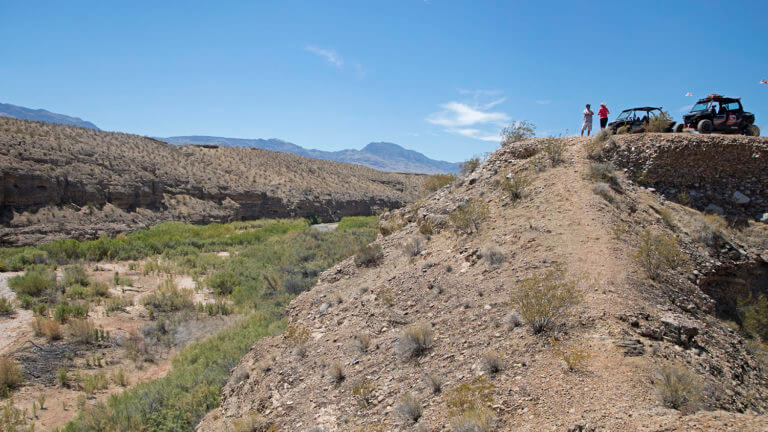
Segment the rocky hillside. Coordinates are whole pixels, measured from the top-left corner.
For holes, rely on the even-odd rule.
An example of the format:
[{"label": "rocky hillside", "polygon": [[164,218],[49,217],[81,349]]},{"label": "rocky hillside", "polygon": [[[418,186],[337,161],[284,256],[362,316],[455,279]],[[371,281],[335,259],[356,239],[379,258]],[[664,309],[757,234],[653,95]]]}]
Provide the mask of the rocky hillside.
[{"label": "rocky hillside", "polygon": [[169,143],[179,145],[194,144],[234,146],[256,148],[290,153],[313,158],[349,163],[353,163],[384,171],[433,174],[434,173],[458,173],[460,169],[459,164],[431,159],[418,152],[406,149],[394,143],[380,142],[370,143],[360,150],[350,149],[335,151],[325,151],[314,149],[308,149],[289,142],[278,139],[244,139],[204,136],[179,136],[160,139]]},{"label": "rocky hillside", "polygon": [[5,244],[30,244],[64,237],[89,238],[104,234],[113,234],[151,225],[161,220],[179,220],[197,223],[239,220],[269,217],[316,217],[322,220],[333,220],[348,215],[368,215],[380,210],[399,207],[413,201],[420,192],[422,177],[417,175],[385,173],[356,165],[323,161],[263,150],[231,147],[207,148],[192,146],[174,146],[141,136],[105,132],[75,127],[0,118],[0,175],[2,179],[0,194],[0,243]]},{"label": "rocky hillside", "polygon": [[[417,203],[382,216],[381,235],[368,253],[351,258],[323,274],[314,288],[296,298],[287,309],[288,329],[282,336],[260,340],[240,362],[223,391],[222,407],[206,415],[197,430],[386,431],[607,431],[768,430],[768,353],[756,331],[761,329],[754,299],[768,292],[768,230],[765,224],[744,218],[727,220],[666,199],[657,188],[639,185],[634,166],[642,159],[658,184],[666,188],[676,182],[677,172],[660,168],[664,153],[672,142],[696,148],[716,172],[722,144],[745,143],[762,156],[768,140],[673,135],[647,135],[599,143],[588,160],[583,138],[536,139],[497,151],[471,175]],[[739,214],[742,204],[726,199],[735,192],[707,175],[696,180],[696,191],[721,190],[723,214]],[[750,200],[765,202],[766,189],[749,190]],[[613,157],[631,162],[622,170],[606,162]],[[750,152],[737,152],[744,165],[750,165]]]}]

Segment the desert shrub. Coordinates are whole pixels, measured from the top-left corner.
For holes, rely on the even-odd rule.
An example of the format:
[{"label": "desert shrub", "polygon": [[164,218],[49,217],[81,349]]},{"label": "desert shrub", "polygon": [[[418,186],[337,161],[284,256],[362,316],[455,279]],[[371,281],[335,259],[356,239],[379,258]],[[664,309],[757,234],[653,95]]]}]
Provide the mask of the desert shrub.
[{"label": "desert shrub", "polygon": [[625,125],[618,128],[616,133],[619,134],[626,134],[631,133],[631,128],[629,125]]},{"label": "desert shrub", "polygon": [[232,421],[232,432],[277,432],[278,428],[257,412],[250,412],[242,417]]},{"label": "desert shrub", "polygon": [[503,362],[501,356],[498,352],[492,351],[487,351],[482,354],[480,361],[480,365],[482,370],[488,375],[492,377],[499,373],[503,368]]},{"label": "desert shrub", "polygon": [[432,394],[438,394],[442,392],[443,383],[444,381],[442,376],[436,373],[432,372],[428,372],[423,375],[423,380],[425,384]]},{"label": "desert shrub", "polygon": [[239,281],[237,277],[233,272],[225,271],[219,271],[207,276],[206,283],[218,296],[225,296],[231,294],[235,289]]},{"label": "desert shrub", "polygon": [[10,316],[15,314],[15,310],[13,305],[10,300],[4,297],[0,297],[0,317],[5,317]]},{"label": "desert shrub", "polygon": [[604,163],[594,162],[589,164],[588,176],[590,180],[597,181],[604,181],[609,179],[615,169],[612,163],[608,162]]},{"label": "desert shrub", "polygon": [[146,296],[143,300],[143,305],[156,311],[167,312],[194,309],[193,292],[189,289],[181,289],[176,286],[172,279],[167,279],[161,283],[155,291]]},{"label": "desert shrub", "polygon": [[352,395],[356,402],[361,408],[365,408],[369,407],[372,402],[373,391],[374,392],[376,388],[375,384],[369,379],[363,379],[352,387]]},{"label": "desert shrub", "polygon": [[327,371],[327,376],[331,383],[338,384],[342,382],[346,377],[345,371],[341,363],[335,360],[329,367]]},{"label": "desert shrub", "polygon": [[355,334],[352,339],[351,345],[354,350],[360,353],[364,353],[367,352],[370,344],[371,339],[369,335],[363,334]]},{"label": "desert shrub", "polygon": [[233,313],[233,308],[227,303],[221,300],[211,303],[206,303],[205,305],[199,304],[199,311],[204,312],[209,316],[227,316]]},{"label": "desert shrub", "polygon": [[727,221],[722,216],[715,214],[706,214],[697,218],[696,223],[696,230],[699,241],[711,247],[719,247],[726,239],[724,231],[727,226]]},{"label": "desert shrub", "polygon": [[414,236],[409,239],[402,245],[402,249],[404,254],[409,257],[414,257],[418,255],[423,251],[424,243],[424,238],[420,236]]},{"label": "desert shrub", "polygon": [[678,226],[675,221],[674,213],[670,209],[666,208],[659,208],[658,213],[661,218],[663,223],[670,229],[674,229]]},{"label": "desert shrub", "polygon": [[72,299],[86,299],[90,297],[90,292],[89,288],[78,284],[74,284],[67,287],[65,293],[67,298]]},{"label": "desert shrub", "polygon": [[567,145],[566,141],[564,139],[551,137],[545,139],[542,146],[542,152],[547,158],[554,167],[565,161],[564,156]]},{"label": "desert shrub", "polygon": [[602,157],[604,148],[609,141],[612,140],[612,132],[608,129],[602,129],[597,132],[593,138],[586,141],[583,145],[589,159],[596,160],[600,160]]},{"label": "desert shrub", "polygon": [[449,409],[451,430],[455,432],[490,432],[494,428],[495,419],[491,407],[493,400],[494,386],[482,377],[477,379],[472,383],[464,383],[458,386],[447,395],[447,405]]},{"label": "desert shrub", "polygon": [[587,361],[591,358],[591,354],[587,350],[580,348],[563,346],[563,342],[553,339],[549,339],[553,345],[553,351],[555,355],[563,359],[569,371],[577,371],[583,369],[585,366]]},{"label": "desert shrub", "polygon": [[668,131],[673,122],[672,116],[666,111],[663,111],[658,114],[650,116],[648,124],[644,128],[646,132],[664,132]]},{"label": "desert shrub", "polygon": [[38,250],[31,248],[22,248],[4,260],[4,264],[7,270],[14,271],[20,271],[32,266],[47,264],[49,260],[46,251]]},{"label": "desert shrub", "polygon": [[359,267],[371,267],[379,265],[384,258],[384,254],[380,244],[376,243],[363,246],[355,256],[355,264]]},{"label": "desert shrub", "polygon": [[54,310],[53,316],[59,323],[63,324],[67,323],[70,318],[74,318],[83,319],[87,317],[89,310],[89,305],[87,302],[71,303],[65,303],[67,302],[57,304]]},{"label": "desert shrub", "polygon": [[510,331],[522,325],[522,321],[520,315],[515,311],[513,311],[504,316],[503,322]]},{"label": "desert shrub", "polygon": [[525,171],[519,171],[498,181],[497,184],[501,189],[509,198],[513,202],[518,200],[524,197],[526,189],[531,185],[532,179]]},{"label": "desert shrub", "polygon": [[87,344],[95,342],[94,332],[95,326],[91,320],[83,319],[72,319],[67,326],[72,339],[79,343]]},{"label": "desert shrub", "polygon": [[52,341],[61,339],[62,335],[60,323],[54,319],[44,318],[39,315],[35,317],[35,321],[32,323],[33,329],[37,335],[45,336],[48,340]]},{"label": "desert shrub", "polygon": [[116,296],[108,298],[105,302],[105,310],[109,313],[119,311],[125,311],[125,308],[133,304],[133,299],[129,296]]},{"label": "desert shrub", "polygon": [[489,210],[487,205],[478,199],[471,199],[459,206],[450,213],[449,218],[456,228],[466,233],[471,233],[478,230],[481,222],[487,218],[489,214]]},{"label": "desert shrub", "polygon": [[399,401],[395,407],[395,411],[400,417],[409,422],[416,423],[421,418],[423,410],[419,401],[412,393],[407,393],[400,398]]},{"label": "desert shrub", "polygon": [[506,259],[505,255],[501,249],[497,246],[493,244],[489,244],[480,249],[479,254],[481,258],[485,260],[488,265],[492,266],[496,266],[502,264]]},{"label": "desert shrub", "polygon": [[430,221],[426,220],[422,220],[419,225],[419,233],[424,236],[431,236],[434,232],[434,227],[433,225]]},{"label": "desert shrub", "polygon": [[504,147],[520,141],[534,137],[536,127],[534,123],[526,121],[519,121],[502,129],[501,134],[501,146]]},{"label": "desert shrub", "polygon": [[373,230],[377,229],[378,225],[378,216],[348,216],[342,218],[338,225],[337,229],[340,230],[365,229],[369,229]]},{"label": "desert shrub", "polygon": [[128,377],[123,368],[120,368],[112,374],[111,378],[114,383],[122,387],[127,387],[129,384]]},{"label": "desert shrub", "polygon": [[23,275],[13,277],[9,281],[9,287],[19,296],[24,295],[34,297],[40,297],[56,289],[56,277],[55,273],[46,268],[35,268],[28,271]]},{"label": "desert shrub", "polygon": [[581,293],[576,287],[574,282],[563,279],[562,271],[555,269],[543,274],[535,275],[525,279],[519,283],[518,291],[513,295],[511,300],[525,321],[535,333],[540,333],[549,329],[560,322],[565,316],[569,309],[579,303],[581,299]]},{"label": "desert shrub", "polygon": [[119,272],[115,271],[113,275],[113,284],[115,287],[122,286],[127,286],[129,287],[133,285],[133,283],[131,279],[120,276]]},{"label": "desert shrub", "polygon": [[56,380],[59,386],[64,388],[69,386],[69,384],[68,369],[63,366],[57,369]]},{"label": "desert shrub", "polygon": [[108,388],[109,382],[105,372],[102,371],[94,374],[86,374],[81,376],[81,382],[80,384],[83,390],[87,395],[91,395],[97,390],[103,390]]},{"label": "desert shrub", "polygon": [[459,164],[460,170],[462,175],[465,176],[470,174],[474,172],[480,165],[481,161],[479,157],[472,157],[466,161]]},{"label": "desert shrub", "polygon": [[421,356],[432,347],[433,339],[433,332],[431,326],[427,323],[421,322],[412,325],[408,327],[400,334],[395,342],[395,351],[400,358],[405,361]]},{"label": "desert shrub", "polygon": [[12,390],[20,386],[22,382],[22,376],[19,368],[15,361],[8,357],[0,357],[0,397],[5,397],[9,395]]},{"label": "desert shrub", "polygon": [[438,190],[447,185],[451,184],[457,180],[456,176],[452,174],[435,174],[429,176],[424,180],[423,187],[429,192],[434,192]]},{"label": "desert shrub", "polygon": [[744,332],[753,337],[758,337],[764,341],[768,341],[768,298],[762,293],[755,297],[750,293],[749,297],[744,297],[737,299],[737,311],[740,321],[741,328]]},{"label": "desert shrub", "polygon": [[703,394],[703,388],[698,377],[685,368],[674,366],[666,366],[657,371],[654,378],[658,396],[666,407],[679,410],[685,413],[691,413],[696,411],[700,408]]},{"label": "desert shrub", "polygon": [[292,324],[287,327],[283,334],[285,340],[289,347],[293,348],[293,352],[301,357],[303,357],[306,351],[306,346],[310,337],[310,330],[305,326],[296,325]]},{"label": "desert shrub", "polygon": [[635,258],[646,271],[651,279],[657,279],[663,271],[676,268],[682,261],[683,257],[676,239],[670,235],[662,234],[653,234],[650,230],[646,229],[640,236],[640,244],[635,254]]},{"label": "desert shrub", "polygon": [[610,203],[613,203],[615,199],[609,185],[605,183],[598,183],[592,186],[592,192],[601,197]]},{"label": "desert shrub", "polygon": [[65,267],[63,275],[63,282],[66,287],[69,287],[73,285],[88,286],[90,282],[90,280],[85,271],[84,267],[80,265],[74,265],[76,266]]}]

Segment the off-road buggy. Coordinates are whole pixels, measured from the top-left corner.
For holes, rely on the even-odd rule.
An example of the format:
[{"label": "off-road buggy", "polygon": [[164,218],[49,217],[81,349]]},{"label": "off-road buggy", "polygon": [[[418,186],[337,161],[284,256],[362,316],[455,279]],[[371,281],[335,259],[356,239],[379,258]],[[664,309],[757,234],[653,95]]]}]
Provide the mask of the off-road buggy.
[{"label": "off-road buggy", "polygon": [[708,134],[714,132],[740,134],[755,136],[759,136],[760,130],[754,123],[755,119],[754,114],[744,111],[739,98],[730,98],[715,94],[711,94],[705,98],[701,99],[694,105],[689,113],[683,116],[683,122],[675,127],[675,132],[682,132],[686,129],[693,129],[703,134]]},{"label": "off-road buggy", "polygon": [[[635,133],[644,132],[648,124],[650,119],[656,116],[662,115],[662,107],[637,107],[624,110],[619,115],[613,122],[608,123],[607,128],[616,133],[621,128],[625,126],[629,128],[626,132]],[[671,120],[663,132],[672,132],[675,122]]]}]

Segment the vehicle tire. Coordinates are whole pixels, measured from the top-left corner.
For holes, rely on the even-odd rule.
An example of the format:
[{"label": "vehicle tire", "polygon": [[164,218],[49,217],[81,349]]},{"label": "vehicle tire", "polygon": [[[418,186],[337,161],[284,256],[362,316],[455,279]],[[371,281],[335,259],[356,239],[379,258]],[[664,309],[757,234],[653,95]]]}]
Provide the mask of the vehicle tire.
[{"label": "vehicle tire", "polygon": [[682,133],[684,129],[685,125],[683,124],[677,124],[674,128],[674,133]]},{"label": "vehicle tire", "polygon": [[759,137],[760,135],[760,130],[758,126],[754,125],[749,125],[751,126],[747,126],[744,130],[744,135],[751,136]]},{"label": "vehicle tire", "polygon": [[697,128],[698,132],[702,134],[710,134],[712,131],[713,125],[711,121],[707,119],[705,119],[698,122]]}]

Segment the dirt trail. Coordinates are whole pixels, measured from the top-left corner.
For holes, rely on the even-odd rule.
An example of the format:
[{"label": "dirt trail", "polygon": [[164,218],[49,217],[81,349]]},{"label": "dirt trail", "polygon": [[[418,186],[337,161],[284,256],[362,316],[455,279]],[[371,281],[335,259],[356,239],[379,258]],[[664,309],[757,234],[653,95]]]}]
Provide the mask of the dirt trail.
[{"label": "dirt trail", "polygon": [[[9,353],[20,347],[32,334],[29,324],[33,316],[31,311],[23,309],[17,308],[15,315],[4,318],[0,318],[0,334],[2,334],[2,338],[0,338],[0,355]],[[12,300],[16,297],[14,292],[9,288],[8,283],[9,279],[21,273],[0,273],[0,296]]]}]

